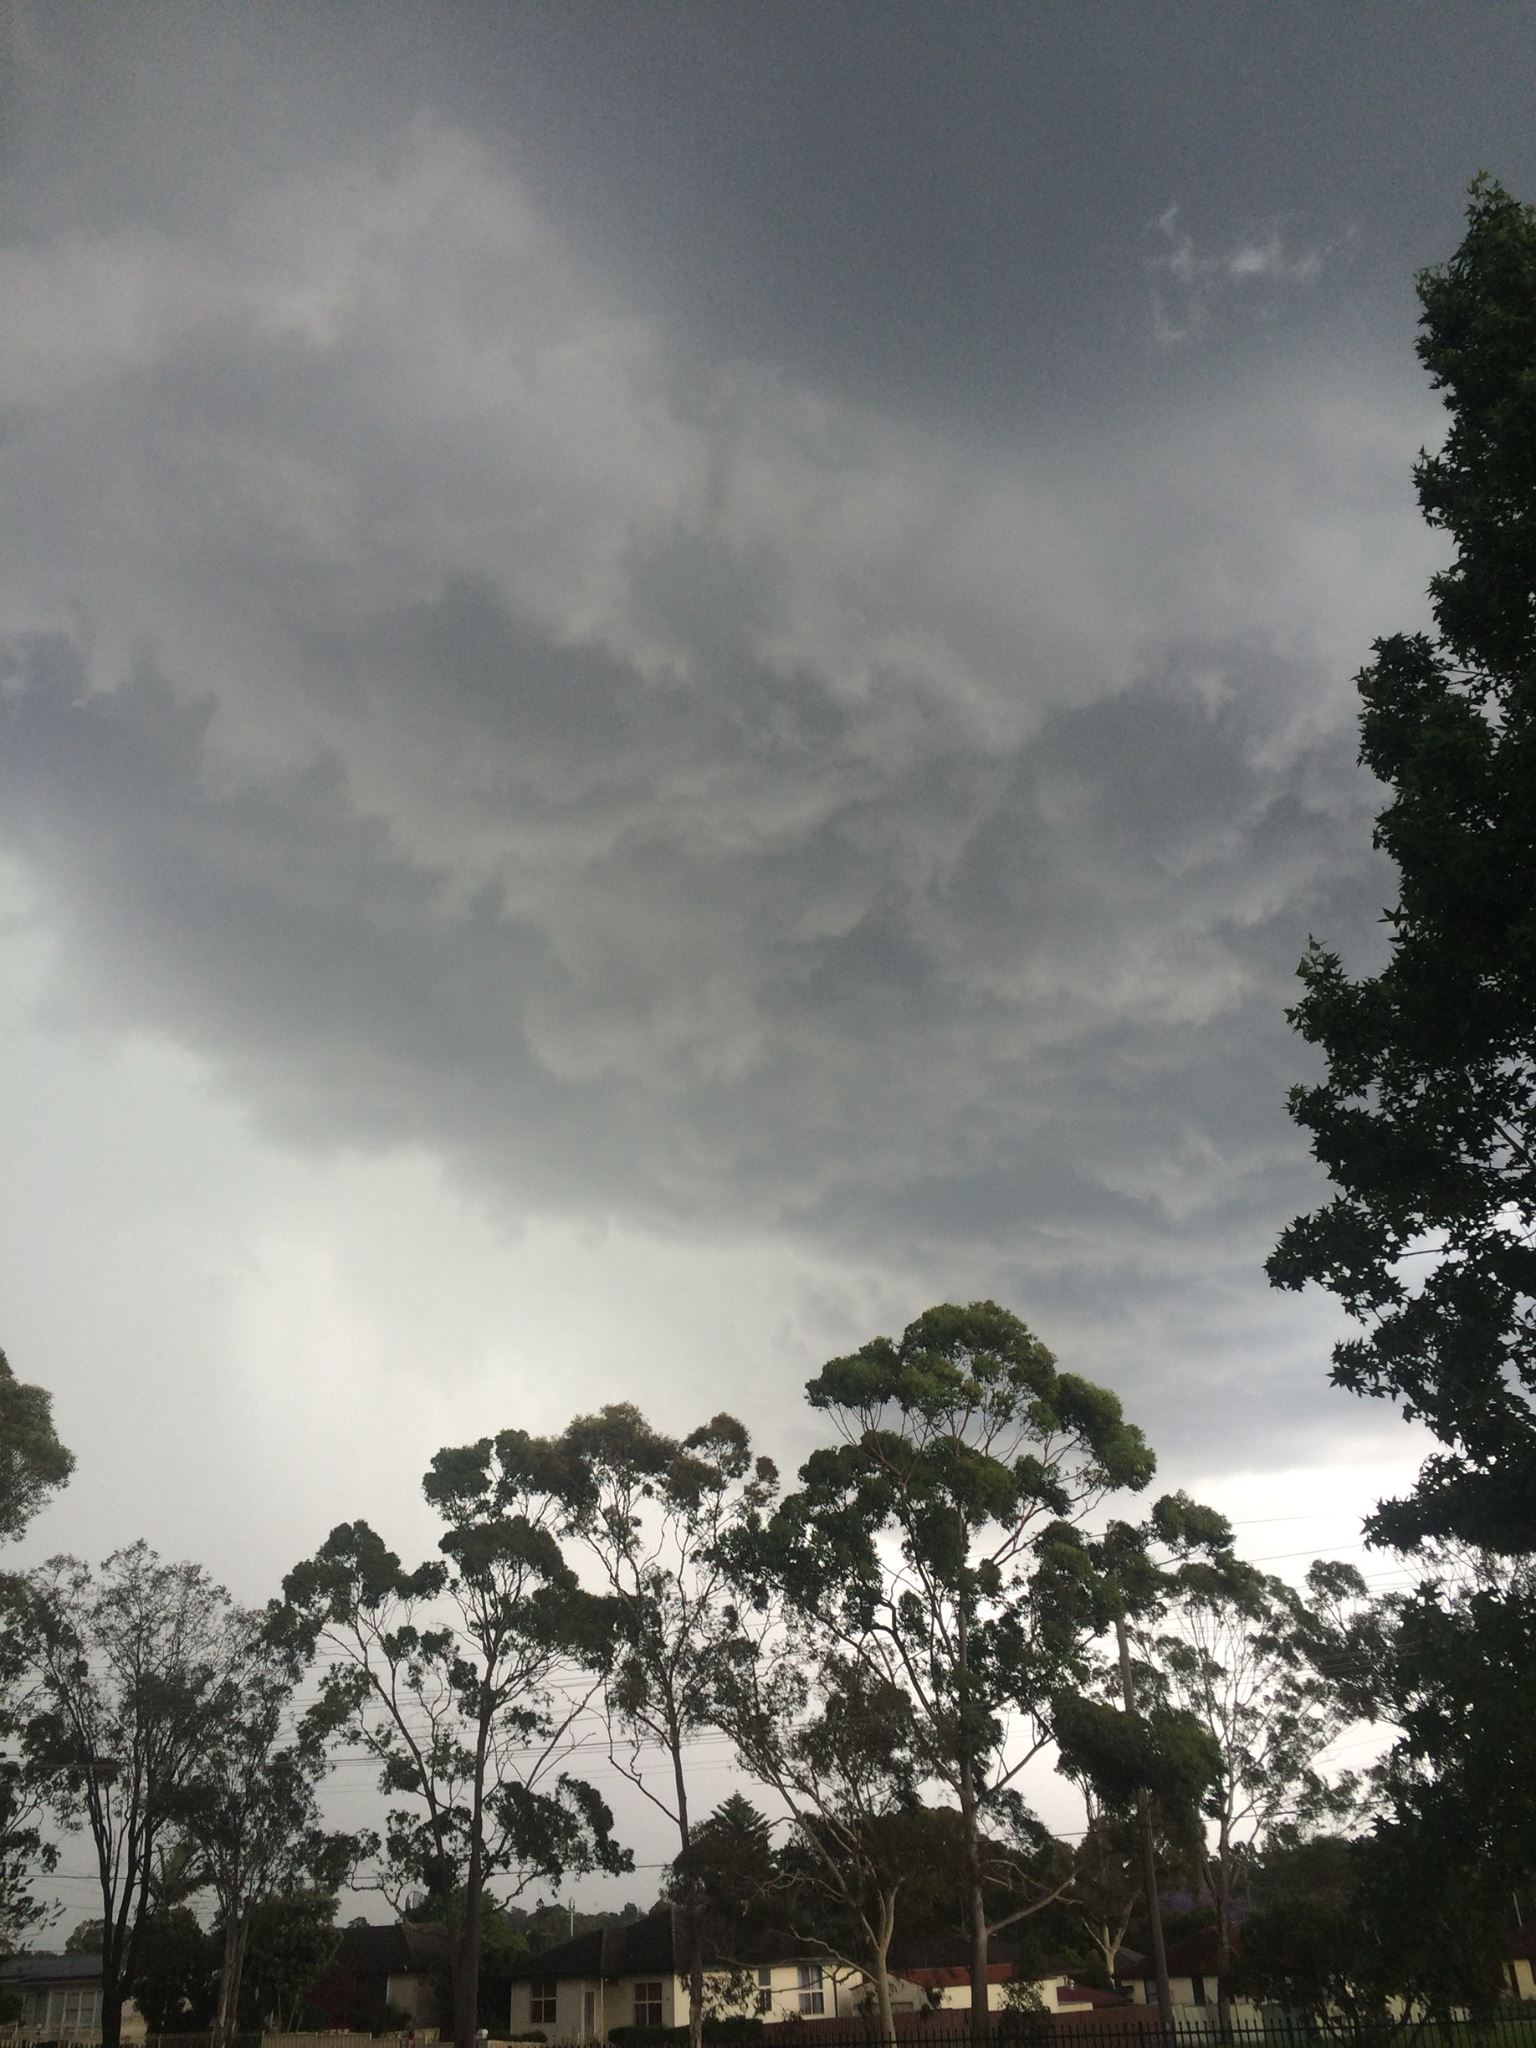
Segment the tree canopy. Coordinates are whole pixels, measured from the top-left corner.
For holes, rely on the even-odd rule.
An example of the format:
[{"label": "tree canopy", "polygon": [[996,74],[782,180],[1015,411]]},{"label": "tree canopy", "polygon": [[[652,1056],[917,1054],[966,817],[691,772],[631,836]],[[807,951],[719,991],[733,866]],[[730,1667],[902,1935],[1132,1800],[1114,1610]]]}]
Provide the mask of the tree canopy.
[{"label": "tree canopy", "polygon": [[[1361,1328],[1334,1348],[1333,1380],[1359,1393],[1393,1399],[1438,1440],[1411,1496],[1380,1506],[1366,1533],[1403,1550],[1431,1545],[1421,1595],[1391,1639],[1386,1689],[1410,1715],[1395,1777],[1399,1824],[1422,1828],[1433,1807],[1455,1822],[1464,1875],[1497,1868],[1508,1886],[1536,1870],[1536,1794],[1527,1703],[1536,1692],[1536,1641],[1528,1605],[1511,1586],[1512,1562],[1536,1553],[1536,374],[1536,213],[1486,177],[1472,186],[1465,239],[1447,264],[1422,272],[1419,354],[1451,416],[1442,448],[1422,456],[1414,473],[1425,520],[1450,536],[1454,557],[1430,585],[1435,632],[1385,637],[1361,676],[1361,759],[1390,791],[1374,837],[1397,867],[1397,901],[1387,914],[1389,957],[1379,973],[1353,979],[1338,954],[1313,941],[1301,966],[1303,993],[1290,1018],[1326,1061],[1323,1079],[1292,1091],[1291,1109],[1335,1187],[1330,1200],[1286,1228],[1268,1265],[1279,1287],[1326,1286]],[[1435,1583],[1435,1545],[1470,1546],[1505,1562],[1472,1591]]]},{"label": "tree canopy", "polygon": [[1361,673],[1361,760],[1390,790],[1374,838],[1398,868],[1398,901],[1387,913],[1390,955],[1380,973],[1352,979],[1338,954],[1313,941],[1301,966],[1303,994],[1290,1019],[1327,1062],[1323,1080],[1293,1089],[1290,1106],[1336,1189],[1328,1203],[1287,1227],[1268,1265],[1277,1286],[1325,1285],[1363,1328],[1334,1350],[1334,1380],[1358,1392],[1394,1398],[1440,1440],[1411,1499],[1383,1507],[1374,1527],[1389,1542],[1448,1535],[1516,1554],[1536,1547],[1536,486],[1536,213],[1485,178],[1473,187],[1466,237],[1451,261],[1420,276],[1420,356],[1452,415],[1444,446],[1415,469],[1422,512],[1454,542],[1454,560],[1430,585],[1436,634],[1397,634],[1376,642],[1374,663]]},{"label": "tree canopy", "polygon": [[0,1541],[18,1538],[50,1494],[66,1483],[74,1467],[73,1454],[59,1441],[52,1423],[52,1396],[43,1387],[20,1382],[0,1350]]}]

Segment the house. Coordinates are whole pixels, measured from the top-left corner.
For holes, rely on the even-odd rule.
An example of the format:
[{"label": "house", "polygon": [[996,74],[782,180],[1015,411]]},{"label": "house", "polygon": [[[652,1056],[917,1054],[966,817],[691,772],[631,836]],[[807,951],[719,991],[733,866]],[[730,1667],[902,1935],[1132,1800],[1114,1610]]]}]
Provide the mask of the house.
[{"label": "house", "polygon": [[[1050,1962],[1033,1965],[1003,1959],[988,1964],[988,2011],[1003,2011],[1020,2000],[1053,2014],[1101,2012],[1130,2006],[1125,1995],[1078,1985],[1066,1965]],[[969,2010],[972,2002],[969,1964],[953,1961],[893,1964],[892,2000],[894,2009]]]},{"label": "house", "polygon": [[310,2002],[327,2027],[371,2030],[384,2024],[390,2011],[418,2031],[437,2028],[441,2014],[441,1986],[448,1959],[444,1929],[405,1921],[392,1924],[351,1926],[343,1930],[335,1957],[310,1994]]},{"label": "house", "polygon": [[[604,2041],[620,2026],[685,2026],[689,2010],[688,1973],[675,1910],[662,1905],[637,1922],[591,1930],[529,1959],[513,1973],[509,2027],[513,2036],[539,2031],[552,2041]],[[874,1993],[867,1976],[814,1953],[796,1954],[781,1947],[735,1971],[707,1964],[709,2010],[754,2015],[767,2023],[847,2018],[870,2010]],[[926,1959],[892,1962],[891,2001],[897,2015],[970,2008],[969,1972],[959,1961]],[[1102,2014],[1104,2006],[1129,2007],[1125,1998],[1076,1986],[1065,1968],[1020,1974],[1011,1960],[989,1965],[989,2009],[1005,2009],[1015,1980],[1032,1984],[1048,2012]]]},{"label": "house", "polygon": [[[689,2015],[688,1971],[675,1908],[663,1904],[636,1921],[589,1930],[526,1961],[513,1974],[510,2005],[511,2034],[543,2031],[548,2039],[604,2041],[617,2026],[685,2026]],[[748,2012],[768,2021],[847,2016],[857,2010],[863,1981],[816,1956],[776,1955],[737,1971],[709,1965],[710,2006]]]},{"label": "house", "polygon": [[[1217,1937],[1215,1927],[1207,1927],[1167,1944],[1166,1956],[1175,2024],[1203,2025],[1214,2018],[1218,2000]],[[1133,1996],[1138,2004],[1156,2005],[1157,1986],[1150,1956],[1141,1959],[1141,1975],[1133,1981]],[[1231,2002],[1232,2019],[1244,2025],[1263,2025],[1262,2010],[1248,2001],[1235,1997]]]},{"label": "house", "polygon": [[[0,1957],[0,1991],[19,1994],[21,2002],[20,2031],[60,2040],[96,2041],[100,2036],[102,2001],[102,1956],[98,1953],[56,1955],[31,1953]],[[147,2031],[145,2021],[131,2000],[124,2005],[121,2037],[128,2042],[142,2041]]]}]

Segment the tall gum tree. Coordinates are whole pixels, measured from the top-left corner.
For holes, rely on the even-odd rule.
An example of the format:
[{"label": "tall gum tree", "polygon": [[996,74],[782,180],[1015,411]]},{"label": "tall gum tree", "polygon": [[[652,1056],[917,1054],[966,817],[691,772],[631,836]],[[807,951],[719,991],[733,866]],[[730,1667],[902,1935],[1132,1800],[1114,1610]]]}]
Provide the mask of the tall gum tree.
[{"label": "tall gum tree", "polygon": [[557,1885],[568,1872],[628,1870],[632,1859],[614,1840],[610,1811],[590,1784],[565,1769],[577,1744],[576,1728],[597,1682],[580,1667],[590,1652],[595,1615],[558,1546],[559,1505],[540,1445],[521,1431],[437,1453],[422,1486],[447,1525],[437,1559],[407,1571],[367,1523],[341,1524],[316,1554],[289,1574],[270,1622],[275,1642],[322,1660],[320,1718],[377,1761],[384,1793],[411,1802],[388,1811],[385,1883],[398,1891],[415,1888],[440,1901],[447,1917],[456,2048],[473,2048],[478,2022],[482,1899],[491,1880],[510,1898],[538,1880]]},{"label": "tall gum tree", "polygon": [[196,1777],[215,1731],[236,1706],[240,1637],[228,1595],[193,1563],[166,1564],[142,1542],[109,1556],[98,1573],[72,1557],[57,1557],[27,1576],[18,1622],[32,1679],[23,1739],[28,1778],[65,1828],[87,1832],[94,1850],[102,1913],[102,2048],[119,2048],[123,2005],[132,1985],[153,1898],[157,1851],[174,1834],[178,1790]]},{"label": "tall gum tree", "polygon": [[[631,1404],[614,1404],[576,1420],[539,1454],[558,1475],[562,1530],[594,1564],[602,1595],[604,1677],[601,1695],[608,1719],[610,1761],[677,1830],[681,1863],[677,1890],[685,1937],[691,2042],[698,2048],[705,2011],[702,1902],[687,1879],[692,1832],[686,1750],[690,1742],[712,1722],[720,1656],[730,1629],[724,1551],[734,1531],[771,1505],[778,1479],[771,1461],[753,1456],[748,1431],[736,1418],[722,1413],[679,1440],[656,1431]],[[647,1747],[659,1749],[664,1759],[661,1785],[643,1758]]]},{"label": "tall gum tree", "polygon": [[832,1634],[844,1655],[911,1697],[920,1772],[952,1801],[960,1816],[975,2036],[986,2036],[989,1936],[1039,1908],[1038,1896],[1013,1909],[990,1910],[984,1842],[994,1815],[1012,1831],[1018,1775],[1052,1740],[1052,1702],[1085,1668],[1095,1621],[1073,1578],[1045,1565],[1055,1534],[1084,1520],[1116,1489],[1141,1490],[1155,1470],[1152,1453],[1111,1392],[1058,1368],[1050,1351],[1017,1318],[990,1301],[930,1308],[895,1340],[880,1338],[826,1365],[806,1388],[811,1406],[828,1417],[839,1441],[810,1455],[798,1488],[741,1548],[748,1586],[769,1587]]},{"label": "tall gum tree", "polygon": [[911,1695],[869,1663],[837,1653],[826,1637],[791,1627],[773,1639],[742,1637],[721,1690],[719,1714],[744,1768],[775,1795],[794,1832],[796,1847],[766,1879],[777,1887],[781,1918],[794,1942],[860,1974],[872,1985],[882,2041],[896,2039],[889,1966],[901,1895],[931,1859],[932,1844],[914,1825],[920,1816]]},{"label": "tall gum tree", "polygon": [[214,2048],[230,2048],[238,2029],[243,1975],[252,1928],[263,1908],[296,1895],[330,1895],[378,1844],[370,1832],[348,1835],[322,1828],[317,1790],[329,1767],[323,1716],[292,1718],[300,1666],[266,1642],[255,1615],[245,1615],[238,1623],[241,1641],[229,1708],[212,1727],[196,1767],[173,1792],[172,1815],[199,1882],[211,1890],[217,1905],[220,1963],[212,2035]]},{"label": "tall gum tree", "polygon": [[1218,2021],[1224,2033],[1230,2029],[1234,1924],[1240,1877],[1277,1829],[1305,1830],[1346,1815],[1354,1804],[1352,1780],[1324,1771],[1320,1761],[1354,1718],[1339,1687],[1318,1666],[1328,1660],[1315,1617],[1367,1599],[1365,1583],[1352,1567],[1334,1562],[1314,1566],[1305,1593],[1236,1560],[1184,1567],[1164,1630],[1149,1647],[1163,1691],[1210,1736],[1218,1766],[1202,1805],[1211,1830],[1203,1870],[1216,1918]]}]

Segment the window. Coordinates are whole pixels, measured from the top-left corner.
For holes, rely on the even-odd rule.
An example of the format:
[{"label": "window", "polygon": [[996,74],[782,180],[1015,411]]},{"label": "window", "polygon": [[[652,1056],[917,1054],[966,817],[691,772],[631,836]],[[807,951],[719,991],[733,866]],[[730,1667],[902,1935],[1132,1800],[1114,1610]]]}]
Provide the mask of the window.
[{"label": "window", "polygon": [[634,2023],[638,2026],[660,2027],[663,2023],[662,1985],[660,1981],[636,1981],[634,1988]]},{"label": "window", "polygon": [[1191,1979],[1192,2003],[1197,2006],[1204,2006],[1207,2002],[1203,1976],[1199,1974],[1194,1974]]},{"label": "window", "polygon": [[772,1986],[772,1966],[759,1966],[756,1972],[756,2010],[759,2015],[771,2012],[773,2003]]},{"label": "window", "polygon": [[823,1975],[821,1965],[816,1963],[797,1965],[798,2009],[802,2016],[818,2016],[824,2013]]},{"label": "window", "polygon": [[555,2024],[557,2017],[557,1979],[532,1980],[530,1991],[530,2025]]},{"label": "window", "polygon": [[93,1988],[57,1989],[50,1994],[48,2025],[57,2027],[63,2032],[96,2032],[100,2022],[101,1991]]}]

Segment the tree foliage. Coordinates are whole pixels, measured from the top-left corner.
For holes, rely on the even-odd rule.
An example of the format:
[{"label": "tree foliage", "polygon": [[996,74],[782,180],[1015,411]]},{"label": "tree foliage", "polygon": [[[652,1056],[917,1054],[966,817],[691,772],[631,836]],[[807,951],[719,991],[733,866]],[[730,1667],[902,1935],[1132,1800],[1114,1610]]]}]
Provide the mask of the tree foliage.
[{"label": "tree foliage", "polygon": [[134,1982],[153,1896],[157,1850],[171,1835],[179,1789],[195,1777],[214,1731],[235,1708],[240,1637],[228,1596],[198,1565],[162,1562],[142,1541],[108,1557],[98,1574],[76,1558],[57,1557],[27,1576],[16,1622],[32,1685],[23,1737],[28,1781],[66,1829],[87,1831],[93,1846],[102,1907],[103,2042],[118,2048],[123,2002]]},{"label": "tree foliage", "polygon": [[1352,979],[1337,954],[1314,942],[1301,966],[1303,994],[1290,1019],[1328,1063],[1324,1079],[1292,1091],[1291,1109],[1336,1188],[1330,1201],[1286,1229],[1268,1267],[1278,1286],[1325,1285],[1364,1328],[1335,1348],[1334,1380],[1358,1392],[1393,1397],[1440,1440],[1412,1498],[1382,1508],[1375,1527],[1394,1543],[1450,1535],[1516,1554],[1536,1547],[1536,665],[1536,213],[1487,179],[1474,185],[1466,238],[1448,265],[1422,274],[1420,356],[1452,415],[1443,449],[1421,458],[1415,474],[1425,519],[1451,536],[1455,559],[1430,585],[1436,633],[1386,637],[1361,675],[1361,759],[1391,790],[1374,836],[1398,868],[1398,903],[1389,911],[1390,957],[1379,975]]},{"label": "tree foliage", "polygon": [[52,1396],[42,1387],[20,1382],[0,1350],[0,1542],[18,1538],[52,1492],[65,1485],[74,1467],[74,1457],[57,1438],[52,1421]]},{"label": "tree foliage", "polygon": [[423,1490],[446,1524],[440,1557],[408,1571],[366,1523],[339,1525],[316,1555],[290,1572],[272,1622],[275,1639],[300,1652],[325,1655],[319,1720],[378,1760],[381,1790],[399,1801],[387,1814],[385,1882],[397,1893],[425,1891],[449,1907],[454,2023],[459,2048],[471,2048],[477,2025],[482,1893],[493,1878],[514,1897],[537,1879],[557,1884],[567,1873],[631,1867],[613,1837],[610,1811],[590,1784],[565,1770],[576,1720],[593,1690],[589,1679],[571,1688],[572,1658],[590,1655],[595,1618],[557,1542],[559,1507],[543,1448],[520,1431],[436,1454]]},{"label": "tree foliage", "polygon": [[309,1994],[334,1958],[340,1943],[340,1931],[336,1924],[337,1896],[320,1889],[309,1889],[266,1896],[255,1907],[250,1920],[240,1987],[240,2023],[243,2030],[255,2030],[270,2025],[280,2032],[295,2032],[307,2015]]},{"label": "tree foliage", "polygon": [[[1536,376],[1536,214],[1488,178],[1473,184],[1465,238],[1448,264],[1422,273],[1419,353],[1451,415],[1443,448],[1420,459],[1415,475],[1425,519],[1451,537],[1453,560],[1430,584],[1435,632],[1382,639],[1362,676],[1361,759],[1390,790],[1374,836],[1398,868],[1398,900],[1388,914],[1390,955],[1380,974],[1352,979],[1338,955],[1314,942],[1302,964],[1303,993],[1291,1021],[1327,1062],[1323,1080],[1292,1091],[1291,1108],[1335,1186],[1331,1200],[1284,1231],[1268,1267],[1276,1285],[1328,1287],[1362,1328],[1334,1349],[1334,1381],[1357,1392],[1394,1399],[1439,1440],[1410,1497],[1380,1506],[1367,1532],[1400,1548],[1448,1540],[1516,1559],[1536,1551]],[[1497,1859],[1511,1884],[1536,1869],[1536,1776],[1508,1774],[1510,1701],[1536,1694],[1536,1653],[1527,1612],[1508,1588],[1492,1584],[1460,1602],[1427,1593],[1394,1648],[1399,1690],[1416,1686],[1405,1659],[1420,1658],[1423,1701],[1415,1712],[1457,1732],[1449,1748],[1415,1750],[1417,1812],[1439,1778],[1455,1812],[1503,1776],[1507,1793],[1473,1809],[1483,1829],[1466,1869]]]},{"label": "tree foliage", "polygon": [[[753,1457],[748,1432],[735,1417],[721,1413],[680,1440],[656,1431],[631,1404],[615,1404],[573,1421],[549,1449],[564,1510],[562,1528],[595,1564],[603,1589],[601,1658],[612,1762],[677,1828],[680,1856],[674,1868],[690,1984],[689,2025],[695,2048],[702,2032],[705,1984],[701,1942],[704,1900],[688,1887],[692,1833],[686,1753],[687,1742],[712,1721],[722,1647],[731,1632],[723,1552],[733,1534],[770,1504],[778,1479],[770,1460]],[[666,1759],[662,1785],[642,1760],[649,1745]]]},{"label": "tree foliage", "polygon": [[195,1768],[174,1792],[172,1813],[181,1838],[195,1857],[198,1876],[214,1894],[220,1934],[213,2040],[227,2048],[238,2028],[242,1979],[248,1945],[258,1912],[270,1902],[292,1895],[331,1895],[359,1860],[377,1847],[376,1836],[329,1832],[321,1826],[317,1789],[328,1767],[324,1717],[302,1719],[290,1727],[300,1666],[261,1636],[255,1616],[244,1616],[232,1704],[212,1728]]},{"label": "tree foliage", "polygon": [[1111,1392],[1058,1368],[1052,1354],[1018,1319],[992,1302],[934,1307],[911,1323],[898,1341],[879,1337],[852,1355],[831,1361],[807,1387],[811,1406],[831,1418],[839,1442],[811,1453],[791,1494],[745,1552],[759,1579],[832,1632],[844,1655],[910,1699],[920,1773],[943,1788],[960,1813],[967,1867],[974,2029],[985,2030],[988,1935],[1034,1910],[1035,1898],[996,1916],[989,1910],[981,1844],[994,1818],[1002,1835],[1012,1831],[1015,1780],[1051,1738],[1054,1703],[1081,1674],[1096,1615],[1084,1585],[1075,1526],[1117,1488],[1142,1489],[1155,1469],[1152,1453]]}]

